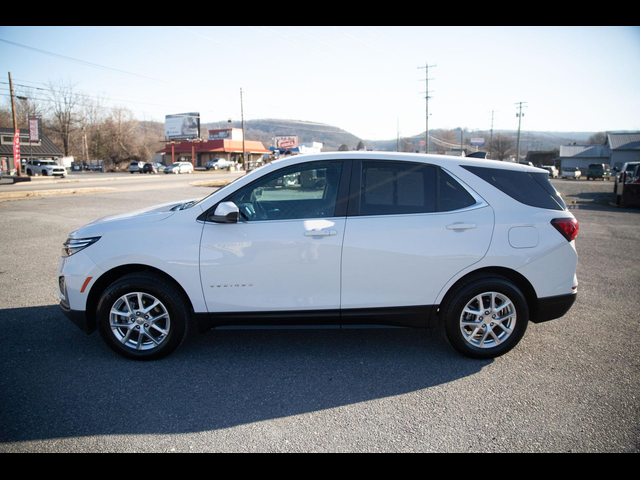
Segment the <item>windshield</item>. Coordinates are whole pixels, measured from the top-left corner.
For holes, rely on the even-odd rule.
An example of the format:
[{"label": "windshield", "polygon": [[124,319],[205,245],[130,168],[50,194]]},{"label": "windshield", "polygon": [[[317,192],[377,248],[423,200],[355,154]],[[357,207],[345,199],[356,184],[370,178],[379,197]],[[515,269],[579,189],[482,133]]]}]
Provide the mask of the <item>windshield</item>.
[{"label": "windshield", "polygon": [[50,166],[57,166],[57,163],[56,163],[52,161],[40,161],[41,165]]}]

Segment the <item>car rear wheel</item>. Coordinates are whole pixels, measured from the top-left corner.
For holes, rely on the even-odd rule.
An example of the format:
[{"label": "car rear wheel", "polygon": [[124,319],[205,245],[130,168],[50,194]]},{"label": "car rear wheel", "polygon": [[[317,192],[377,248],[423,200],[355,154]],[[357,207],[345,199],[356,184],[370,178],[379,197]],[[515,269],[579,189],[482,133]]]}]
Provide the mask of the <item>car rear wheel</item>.
[{"label": "car rear wheel", "polygon": [[177,349],[186,337],[188,328],[189,310],[181,292],[173,285],[160,276],[146,273],[129,274],[114,283],[102,294],[97,310],[98,328],[101,336],[107,345],[117,353],[127,358],[138,360],[157,360],[165,357]]},{"label": "car rear wheel", "polygon": [[501,277],[480,277],[460,287],[446,302],[441,310],[444,330],[447,340],[460,353],[470,358],[489,359],[503,355],[515,347],[521,340],[526,330],[529,318],[529,309],[524,295],[513,283]]}]

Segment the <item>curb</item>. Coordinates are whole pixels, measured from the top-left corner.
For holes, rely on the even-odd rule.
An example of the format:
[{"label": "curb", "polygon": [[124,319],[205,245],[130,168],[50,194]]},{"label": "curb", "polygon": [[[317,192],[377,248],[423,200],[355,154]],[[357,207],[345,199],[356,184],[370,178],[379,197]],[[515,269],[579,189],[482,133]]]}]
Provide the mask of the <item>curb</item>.
[{"label": "curb", "polygon": [[95,188],[78,188],[70,189],[48,190],[41,190],[18,192],[0,192],[0,201],[4,201],[22,199],[26,198],[56,196],[89,194],[98,193],[110,193],[118,191],[116,188],[99,187]]}]

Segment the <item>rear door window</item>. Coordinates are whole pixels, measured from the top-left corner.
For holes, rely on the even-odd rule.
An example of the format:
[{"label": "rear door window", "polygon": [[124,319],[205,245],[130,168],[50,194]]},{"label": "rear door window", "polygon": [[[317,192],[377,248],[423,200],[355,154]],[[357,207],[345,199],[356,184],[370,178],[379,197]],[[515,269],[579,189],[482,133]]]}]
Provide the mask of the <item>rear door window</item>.
[{"label": "rear door window", "polygon": [[372,162],[363,162],[360,204],[360,215],[397,215],[436,212],[436,168],[432,166],[421,164],[398,162],[370,161]]},{"label": "rear door window", "polygon": [[477,203],[474,197],[457,181],[450,175],[439,167],[420,163],[389,161],[364,161],[362,165],[359,204],[359,209],[353,209],[350,214],[363,216],[374,215],[398,215],[443,212],[453,211],[469,207]]}]

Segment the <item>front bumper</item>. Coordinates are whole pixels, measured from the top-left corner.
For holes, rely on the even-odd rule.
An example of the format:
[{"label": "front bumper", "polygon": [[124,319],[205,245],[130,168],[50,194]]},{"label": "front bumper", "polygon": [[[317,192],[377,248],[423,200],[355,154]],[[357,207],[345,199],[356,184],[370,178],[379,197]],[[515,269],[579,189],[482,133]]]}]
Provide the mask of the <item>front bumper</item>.
[{"label": "front bumper", "polygon": [[96,329],[95,322],[89,322],[85,311],[81,311],[73,310],[63,301],[60,302],[60,307],[64,315],[76,325],[80,329],[89,335],[93,333]]}]

